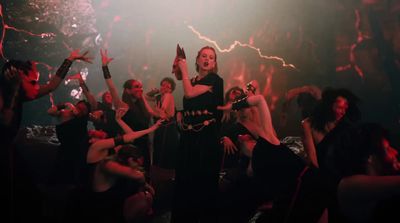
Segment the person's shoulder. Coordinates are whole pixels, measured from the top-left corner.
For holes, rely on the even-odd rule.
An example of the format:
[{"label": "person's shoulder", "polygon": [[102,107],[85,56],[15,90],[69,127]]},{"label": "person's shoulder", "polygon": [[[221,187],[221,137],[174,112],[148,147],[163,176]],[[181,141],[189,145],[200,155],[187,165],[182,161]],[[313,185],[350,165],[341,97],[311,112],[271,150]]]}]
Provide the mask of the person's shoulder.
[{"label": "person's shoulder", "polygon": [[164,98],[174,98],[173,94],[171,93],[165,93],[164,96]]},{"label": "person's shoulder", "polygon": [[204,81],[214,83],[223,83],[223,79],[216,73],[209,73],[206,77],[205,79],[204,77]]}]

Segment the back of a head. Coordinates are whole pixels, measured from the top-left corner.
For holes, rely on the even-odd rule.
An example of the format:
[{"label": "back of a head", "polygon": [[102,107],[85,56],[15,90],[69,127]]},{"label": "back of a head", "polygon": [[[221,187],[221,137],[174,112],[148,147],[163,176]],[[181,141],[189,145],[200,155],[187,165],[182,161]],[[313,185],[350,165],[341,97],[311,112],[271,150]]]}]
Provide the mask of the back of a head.
[{"label": "back of a head", "polygon": [[344,120],[345,119],[352,122],[358,122],[361,118],[361,113],[357,105],[359,101],[358,97],[353,94],[350,90],[343,88],[326,88],[322,93],[322,97],[315,107],[314,111],[312,113],[311,117],[311,121],[312,127],[319,130],[323,132],[326,124],[327,123],[335,120],[335,116],[334,112],[332,108],[333,105],[336,101],[338,97],[342,97],[346,99],[348,103],[348,108],[344,116]]},{"label": "back of a head", "polygon": [[302,114],[302,118],[305,118],[310,116],[315,108],[316,104],[317,106],[318,101],[314,96],[309,93],[300,93],[297,98],[297,104],[301,110]]}]

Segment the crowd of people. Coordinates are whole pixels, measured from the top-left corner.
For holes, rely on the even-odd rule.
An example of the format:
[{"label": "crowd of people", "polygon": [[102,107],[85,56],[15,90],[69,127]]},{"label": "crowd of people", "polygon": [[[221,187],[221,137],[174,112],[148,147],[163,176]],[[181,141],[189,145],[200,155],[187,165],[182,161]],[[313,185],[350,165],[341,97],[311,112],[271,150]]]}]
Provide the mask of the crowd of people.
[{"label": "crowd of people", "polygon": [[[322,90],[315,86],[305,86],[287,91],[287,103],[296,98],[302,113],[303,122],[291,124],[302,126],[304,156],[295,153],[280,140],[284,137],[277,135],[266,98],[260,92],[258,81],[253,80],[244,86],[236,86],[227,90],[224,97],[224,81],[218,73],[217,53],[213,47],[205,46],[199,50],[195,59],[196,76],[189,75],[186,56],[176,56],[173,72],[183,88],[183,110],[177,111],[173,94],[176,84],[174,78],[166,77],[161,80],[159,88],[153,89],[144,94],[142,81],[134,79],[126,80],[122,87],[122,96],[118,95],[118,87],[114,84],[109,66],[113,60],[104,49],[100,53],[104,80],[108,90],[102,94],[101,102],[97,101],[79,73],[66,78],[78,80],[86,99],[75,103],[67,102],[52,105],[47,111],[49,115],[57,118],[56,133],[60,143],[54,169],[48,180],[50,184],[70,185],[62,221],[103,222],[151,222],[157,211],[153,205],[160,185],[151,173],[155,168],[172,171],[170,178],[174,185],[170,207],[170,223],[189,222],[249,222],[256,213],[256,222],[367,222],[384,222],[388,219],[398,218],[395,213],[400,193],[400,167],[397,150],[391,146],[389,133],[378,123],[361,123],[357,97],[348,89],[327,88]],[[92,62],[88,55],[77,50],[71,53],[46,85],[38,86],[38,74],[35,62],[10,60],[3,66],[0,76],[0,140],[3,152],[1,170],[6,180],[5,194],[10,222],[45,221],[46,215],[42,209],[41,192],[29,174],[23,159],[16,149],[16,137],[22,117],[22,106],[25,101],[34,100],[55,90],[66,76],[74,60]],[[88,129],[88,121],[93,123],[94,129]]]}]

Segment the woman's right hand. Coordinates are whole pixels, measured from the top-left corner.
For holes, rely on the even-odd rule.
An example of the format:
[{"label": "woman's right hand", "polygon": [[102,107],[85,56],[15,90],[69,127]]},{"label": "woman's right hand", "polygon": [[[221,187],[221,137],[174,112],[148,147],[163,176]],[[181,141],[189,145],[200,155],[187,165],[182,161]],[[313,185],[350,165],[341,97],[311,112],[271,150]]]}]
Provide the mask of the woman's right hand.
[{"label": "woman's right hand", "polygon": [[102,64],[102,66],[107,66],[113,59],[114,58],[109,58],[108,55],[108,50],[106,49],[107,50],[100,49],[101,58]]},{"label": "woman's right hand", "polygon": [[224,148],[224,153],[228,155],[230,155],[236,153],[238,150],[236,146],[229,137],[224,136],[223,138],[222,136],[220,143],[223,144]]}]

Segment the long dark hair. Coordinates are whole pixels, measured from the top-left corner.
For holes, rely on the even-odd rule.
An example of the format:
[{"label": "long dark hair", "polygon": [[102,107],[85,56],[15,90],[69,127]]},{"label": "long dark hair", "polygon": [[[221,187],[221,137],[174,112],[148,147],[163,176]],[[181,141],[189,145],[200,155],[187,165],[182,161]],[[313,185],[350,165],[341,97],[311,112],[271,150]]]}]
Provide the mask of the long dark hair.
[{"label": "long dark hair", "polygon": [[143,100],[139,99],[135,101],[133,99],[131,95],[126,92],[126,89],[131,89],[134,82],[136,82],[138,81],[134,79],[130,79],[126,81],[125,82],[123,86],[124,90],[122,96],[122,101],[128,104],[129,108],[134,112],[135,116],[144,118],[146,119],[142,121],[146,121],[147,119],[147,124],[149,121],[151,116],[149,112],[148,112],[146,108]]},{"label": "long dark hair", "polygon": [[311,126],[315,129],[321,132],[325,132],[325,126],[326,124],[335,120],[335,115],[332,109],[332,107],[338,97],[340,96],[344,98],[348,101],[348,108],[345,115],[344,114],[343,120],[351,121],[352,122],[356,122],[360,120],[361,116],[360,110],[357,106],[359,99],[352,92],[347,89],[342,88],[336,89],[328,88],[323,91],[321,100],[319,102],[316,106],[310,118],[311,122]]}]

